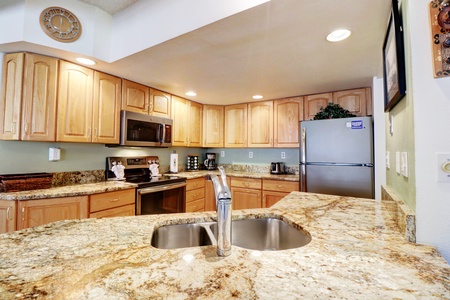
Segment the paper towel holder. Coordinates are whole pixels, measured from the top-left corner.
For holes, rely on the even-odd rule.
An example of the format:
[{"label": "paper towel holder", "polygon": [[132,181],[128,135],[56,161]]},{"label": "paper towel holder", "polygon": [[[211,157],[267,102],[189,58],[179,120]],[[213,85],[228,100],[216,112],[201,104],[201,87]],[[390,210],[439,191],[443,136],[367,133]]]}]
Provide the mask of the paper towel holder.
[{"label": "paper towel holder", "polygon": [[170,166],[169,173],[173,174],[177,174],[178,172],[178,155],[174,149],[172,154],[170,154]]}]

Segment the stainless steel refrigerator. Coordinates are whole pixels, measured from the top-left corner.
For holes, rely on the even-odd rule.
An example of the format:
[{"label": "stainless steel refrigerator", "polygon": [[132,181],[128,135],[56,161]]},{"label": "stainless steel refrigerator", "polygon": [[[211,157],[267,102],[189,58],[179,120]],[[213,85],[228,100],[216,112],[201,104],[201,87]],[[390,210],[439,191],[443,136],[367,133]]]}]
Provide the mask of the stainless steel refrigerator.
[{"label": "stainless steel refrigerator", "polygon": [[368,198],[374,198],[374,175],[373,152],[373,129],[371,117],[354,117],[350,118],[302,121],[300,125],[300,191],[337,195]]}]

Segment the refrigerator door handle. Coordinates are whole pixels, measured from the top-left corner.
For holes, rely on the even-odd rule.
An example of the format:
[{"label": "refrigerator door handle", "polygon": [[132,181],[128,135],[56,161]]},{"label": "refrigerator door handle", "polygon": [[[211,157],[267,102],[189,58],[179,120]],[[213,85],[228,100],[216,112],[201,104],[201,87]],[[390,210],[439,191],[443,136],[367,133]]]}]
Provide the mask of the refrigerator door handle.
[{"label": "refrigerator door handle", "polygon": [[317,162],[309,162],[305,163],[300,163],[300,165],[307,165],[326,166],[350,166],[367,167],[371,167],[375,166],[371,163],[335,163]]},{"label": "refrigerator door handle", "polygon": [[300,165],[300,171],[299,169],[300,177],[300,191],[305,192],[306,192],[306,128],[302,128],[301,131],[301,138],[300,136],[301,144]]}]

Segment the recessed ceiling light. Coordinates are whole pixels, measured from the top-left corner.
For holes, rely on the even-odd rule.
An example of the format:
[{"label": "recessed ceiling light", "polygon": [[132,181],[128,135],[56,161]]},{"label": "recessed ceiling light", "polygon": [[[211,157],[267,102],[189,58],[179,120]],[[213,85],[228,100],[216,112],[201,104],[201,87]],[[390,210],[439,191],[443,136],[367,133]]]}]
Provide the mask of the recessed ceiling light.
[{"label": "recessed ceiling light", "polygon": [[197,96],[197,94],[193,91],[188,91],[190,92],[186,92],[185,95],[190,96]]},{"label": "recessed ceiling light", "polygon": [[341,41],[347,38],[351,35],[351,31],[346,29],[338,29],[340,30],[336,30],[327,35],[326,39],[331,42],[336,42]]},{"label": "recessed ceiling light", "polygon": [[264,97],[261,95],[255,95],[251,98],[256,99],[261,99]]},{"label": "recessed ceiling light", "polygon": [[96,63],[96,62],[90,59],[86,58],[78,57],[80,58],[76,58],[76,60],[80,63],[87,65],[95,65]]}]

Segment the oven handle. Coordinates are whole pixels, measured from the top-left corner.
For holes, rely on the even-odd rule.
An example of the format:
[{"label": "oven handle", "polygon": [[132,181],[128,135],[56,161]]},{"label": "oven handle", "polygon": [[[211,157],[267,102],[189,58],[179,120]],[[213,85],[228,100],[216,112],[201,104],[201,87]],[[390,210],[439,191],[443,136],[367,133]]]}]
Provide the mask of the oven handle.
[{"label": "oven handle", "polygon": [[175,189],[178,188],[187,186],[186,185],[185,181],[184,183],[171,184],[152,187],[140,189],[137,190],[138,194],[143,195],[157,192]]}]

